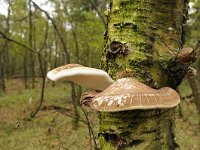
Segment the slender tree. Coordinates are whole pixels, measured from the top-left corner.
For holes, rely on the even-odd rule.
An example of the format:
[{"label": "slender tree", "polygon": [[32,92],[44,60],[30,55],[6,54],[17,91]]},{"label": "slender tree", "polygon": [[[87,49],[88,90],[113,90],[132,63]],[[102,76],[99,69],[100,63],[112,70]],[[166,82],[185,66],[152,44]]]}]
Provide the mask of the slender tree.
[{"label": "slender tree", "polygon": [[[108,29],[105,35],[104,49],[101,64],[101,68],[108,71],[109,74],[115,79],[123,77],[129,77],[136,78],[142,82],[154,88],[160,88],[166,86],[171,87],[175,89],[182,79],[187,68],[182,66],[176,61],[176,56],[178,52],[182,47],[184,42],[184,25],[186,21],[188,0],[177,1],[171,0],[136,0],[132,1],[122,0],[111,0],[110,5],[110,9],[108,13]],[[101,146],[103,150],[124,149],[145,150],[143,149],[154,150],[164,149],[167,150],[172,150],[176,148],[174,131],[175,121],[175,108],[170,109],[138,110],[110,113],[100,113],[100,131],[99,135]]]},{"label": "slender tree", "polygon": [[46,24],[46,29],[45,34],[44,41],[41,47],[40,46],[40,50],[37,53],[38,60],[40,69],[40,75],[42,79],[41,89],[40,98],[37,106],[36,109],[31,112],[30,117],[33,117],[31,118],[35,117],[35,116],[39,111],[42,106],[44,99],[45,83],[46,79],[47,67],[47,56],[45,51],[45,55],[44,58],[42,54],[41,54],[43,49],[44,51],[47,47],[45,46],[47,46],[48,32],[49,26],[47,21]]},{"label": "slender tree", "polygon": [[[57,25],[55,21],[48,13],[48,12],[39,7],[36,3],[31,0],[31,1],[35,7],[36,8],[38,9],[45,14],[48,20],[51,21],[51,22],[56,33],[61,43],[63,49],[65,53],[67,63],[69,64],[71,61],[70,55],[70,51],[68,50],[66,40],[61,31],[59,30]],[[75,116],[75,119],[73,120],[74,128],[76,129],[78,126],[78,121],[80,116],[77,108],[77,104],[76,100],[75,89],[74,83],[70,83],[71,89],[71,96],[73,104]],[[56,6],[58,7],[57,5],[59,5],[58,3],[54,3],[57,4]]]},{"label": "slender tree", "polygon": [[[33,20],[32,15],[33,17],[32,10],[31,0],[28,1],[28,7],[29,11],[28,15],[29,13],[29,31],[28,29],[29,33],[29,46],[32,50],[33,48],[33,36],[34,38],[33,33]],[[30,55],[30,62],[29,66],[30,70],[30,73],[32,88],[36,87],[35,86],[35,66],[34,55],[33,53],[29,53]]]},{"label": "slender tree", "polygon": [[[9,40],[5,40],[5,41],[2,47],[3,47],[0,55],[0,89],[4,91],[6,90],[6,86],[5,79],[6,75],[8,78],[9,74]],[[6,19],[6,21],[5,28],[6,26],[5,33],[9,38],[10,34],[10,21],[11,11],[11,7],[12,1],[10,0],[7,1],[8,5],[7,14]]]},{"label": "slender tree", "polygon": [[[193,4],[192,8],[192,12],[190,13],[189,18],[190,19],[188,23],[188,31],[189,31],[186,37],[187,41],[186,45],[192,46],[199,40],[200,43],[200,34],[199,35],[200,27],[200,1],[195,0],[191,0],[192,4]],[[188,80],[192,90],[192,92],[197,109],[199,113],[199,124],[200,122],[200,88],[199,90],[200,77],[199,73],[194,77],[192,77],[188,78]],[[196,51],[197,55],[197,59],[194,65],[198,73],[200,70],[200,61],[199,57],[200,55],[200,44],[198,46],[197,44]]]}]

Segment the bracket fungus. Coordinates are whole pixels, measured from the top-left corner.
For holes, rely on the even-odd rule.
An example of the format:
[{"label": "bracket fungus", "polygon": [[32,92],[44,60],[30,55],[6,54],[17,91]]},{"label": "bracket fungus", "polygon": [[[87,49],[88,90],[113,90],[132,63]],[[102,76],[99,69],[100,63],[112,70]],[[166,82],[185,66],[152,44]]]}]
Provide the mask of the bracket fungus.
[{"label": "bracket fungus", "polygon": [[167,87],[162,88],[157,90],[150,87],[142,83],[135,79],[131,78],[121,78],[114,82],[106,72],[102,70],[98,69],[81,66],[77,64],[73,66],[71,64],[59,67],[49,72],[47,75],[51,80],[55,81],[61,79],[66,79],[73,82],[83,86],[95,89],[101,92],[92,92],[83,94],[81,99],[81,103],[86,105],[95,110],[105,112],[112,112],[129,110],[138,109],[146,109],[167,108],[171,108],[177,106],[180,102],[180,98],[177,92],[171,88]]},{"label": "bracket fungus", "polygon": [[105,89],[111,84],[114,82],[109,75],[105,71],[98,69],[87,67],[77,64],[69,64],[67,65],[61,66],[52,70],[48,72],[47,77],[53,81],[61,80],[61,79],[70,81],[82,86],[96,90],[100,90],[101,91]]},{"label": "bracket fungus", "polygon": [[135,79],[131,78],[121,78],[123,79],[119,79],[111,85],[106,89],[100,93],[95,95],[94,96],[90,101],[89,106],[93,109],[104,112],[112,112],[129,110],[138,109],[147,109],[166,108],[170,108],[174,107],[178,105],[180,101],[180,97],[176,91],[168,87],[164,87],[160,89],[156,90],[142,83]]},{"label": "bracket fungus", "polygon": [[177,58],[175,58],[179,61],[177,62],[184,63],[189,63],[194,61],[196,57],[195,52],[193,48],[187,47],[189,48],[182,48],[177,55]]}]

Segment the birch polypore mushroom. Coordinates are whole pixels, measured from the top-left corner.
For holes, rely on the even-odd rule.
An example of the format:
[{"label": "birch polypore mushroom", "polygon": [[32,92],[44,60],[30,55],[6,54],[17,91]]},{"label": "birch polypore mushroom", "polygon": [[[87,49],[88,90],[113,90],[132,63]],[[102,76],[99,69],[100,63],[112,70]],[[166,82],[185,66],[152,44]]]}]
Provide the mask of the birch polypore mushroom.
[{"label": "birch polypore mushroom", "polygon": [[189,48],[182,48],[177,55],[177,60],[181,63],[189,63],[190,61],[194,61],[195,57],[195,53],[193,48],[187,47]]},{"label": "birch polypore mushroom", "polygon": [[54,69],[48,72],[47,77],[53,81],[61,80],[62,79],[70,81],[82,86],[93,89],[102,91],[103,90],[113,83],[113,81],[109,75],[105,71],[98,69],[87,67],[77,64],[68,64]]},{"label": "birch polypore mushroom", "polygon": [[135,79],[129,78],[123,78],[118,80],[111,85],[101,93],[95,95],[91,100],[89,104],[90,107],[98,111],[107,112],[112,112],[129,110],[138,109],[146,109],[165,108],[170,108],[174,107],[178,105],[180,101],[180,97],[176,91],[168,87],[165,87],[158,90],[156,90],[140,82]]},{"label": "birch polypore mushroom", "polygon": [[78,64],[66,64],[68,65],[64,65],[56,68],[48,72],[47,75],[48,78],[53,81],[56,81],[60,79],[64,78],[65,75],[63,71],[66,70],[77,67],[84,67],[82,65]]}]

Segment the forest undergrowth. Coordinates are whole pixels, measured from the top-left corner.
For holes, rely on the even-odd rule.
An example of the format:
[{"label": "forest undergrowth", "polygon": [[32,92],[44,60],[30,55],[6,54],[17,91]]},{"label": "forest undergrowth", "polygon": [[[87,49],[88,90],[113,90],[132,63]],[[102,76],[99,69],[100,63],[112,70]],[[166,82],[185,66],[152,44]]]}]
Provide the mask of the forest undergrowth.
[{"label": "forest undergrowth", "polygon": [[[30,113],[35,107],[39,98],[40,92],[39,80],[36,89],[24,89],[22,81],[18,79],[8,80],[7,85],[8,88],[6,93],[0,95],[0,150],[67,150],[88,150],[90,146],[90,140],[87,125],[79,120],[79,126],[77,129],[73,129],[72,121],[73,119],[73,107],[70,98],[70,91],[67,83],[58,83],[52,88],[52,83],[48,82],[46,85],[44,102],[42,108],[36,116],[35,118],[30,118]],[[177,107],[176,132],[176,141],[179,145],[181,150],[199,150],[200,145],[199,140],[200,139],[199,130],[198,117],[195,105],[191,100],[185,100],[181,102],[182,112],[183,116],[179,116],[179,110]],[[88,114],[98,144],[98,112],[93,111],[84,107],[88,113]],[[184,96],[190,94],[190,89],[185,81],[180,87],[181,95]],[[63,111],[58,111],[55,107],[60,108],[64,108]],[[80,108],[81,119],[84,119],[84,114],[83,116]]]}]

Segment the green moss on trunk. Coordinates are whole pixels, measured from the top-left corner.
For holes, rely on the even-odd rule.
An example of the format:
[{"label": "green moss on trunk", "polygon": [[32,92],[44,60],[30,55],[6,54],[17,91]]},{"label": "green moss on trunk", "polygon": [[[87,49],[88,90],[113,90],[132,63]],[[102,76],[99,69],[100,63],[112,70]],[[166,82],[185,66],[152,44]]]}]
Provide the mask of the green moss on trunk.
[{"label": "green moss on trunk", "polygon": [[[175,58],[183,43],[183,23],[185,22],[186,6],[186,2],[178,0],[112,0],[110,4],[110,10],[108,14],[108,30],[105,36],[105,41],[101,64],[101,68],[105,69],[114,79],[125,77],[134,77],[154,88],[159,88],[165,86],[177,87],[177,82],[172,83],[170,72],[168,68]],[[157,110],[139,110],[110,113],[100,113],[100,141],[103,150],[112,149],[136,149],[141,150],[146,149],[150,150],[161,149],[175,149],[174,132],[174,109]]]},{"label": "green moss on trunk", "polygon": [[[140,111],[142,110],[129,111],[110,113],[101,113],[100,116],[100,139],[103,147],[101,148],[106,149],[112,145],[117,149],[124,149],[133,148],[137,150],[146,149],[163,149],[164,145],[167,148],[174,146],[174,141],[168,138],[172,136],[173,138],[173,131],[174,113],[172,110],[165,109],[163,110],[154,110]],[[107,143],[112,143],[110,144]]]}]

